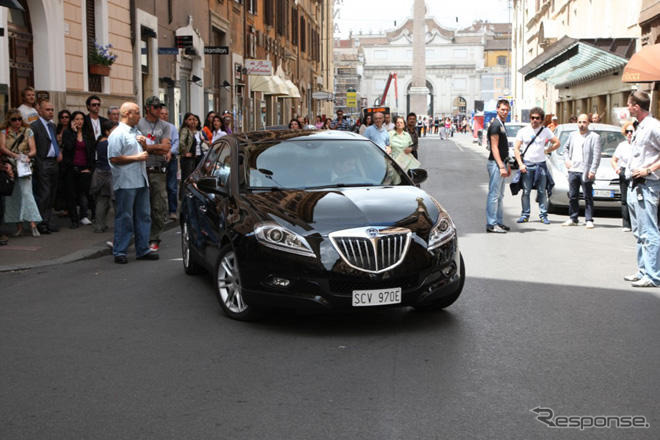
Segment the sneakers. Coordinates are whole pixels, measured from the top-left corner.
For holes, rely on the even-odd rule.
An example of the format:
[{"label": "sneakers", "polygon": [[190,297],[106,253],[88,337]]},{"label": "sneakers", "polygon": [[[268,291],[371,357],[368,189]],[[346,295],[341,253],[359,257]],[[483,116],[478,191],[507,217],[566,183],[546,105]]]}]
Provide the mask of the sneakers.
[{"label": "sneakers", "polygon": [[562,226],[577,226],[578,224],[578,222],[576,221],[571,220],[573,219],[569,219],[562,223]]},{"label": "sneakers", "polygon": [[644,277],[639,273],[634,273],[636,274],[627,275],[622,278],[626,281],[633,282],[641,280]]},{"label": "sneakers", "polygon": [[632,282],[632,286],[635,287],[656,287],[656,286],[649,278],[645,277],[642,278],[636,281]]},{"label": "sneakers", "polygon": [[517,219],[516,223],[525,223],[529,221],[529,218],[526,216],[522,216],[518,219]]},{"label": "sneakers", "polygon": [[623,227],[622,230],[624,232],[631,232],[631,228],[629,227]]},{"label": "sneakers", "polygon": [[506,225],[502,224],[498,224],[497,226],[498,226],[505,231],[510,231],[510,227]]},{"label": "sneakers", "polygon": [[594,229],[595,226],[594,225],[593,221],[586,221],[586,229]]},{"label": "sneakers", "polygon": [[544,217],[540,217],[540,221],[544,224],[547,225],[551,224],[551,223],[547,217],[543,216]]},{"label": "sneakers", "polygon": [[87,217],[83,217],[80,221],[81,224],[86,225],[90,225],[93,223]]},{"label": "sneakers", "polygon": [[149,248],[151,252],[158,252],[159,250],[159,246],[158,242],[154,241],[149,244]]},{"label": "sneakers", "polygon": [[173,212],[169,214],[169,219],[172,220],[177,220],[177,216],[176,213]]},{"label": "sneakers", "polygon": [[32,229],[31,227],[31,232],[33,237],[39,237],[41,235],[37,227],[33,227]]},{"label": "sneakers", "polygon": [[505,233],[508,232],[499,225],[488,225],[486,228],[486,232],[489,233]]},{"label": "sneakers", "polygon": [[119,255],[114,257],[114,262],[117,264],[127,264],[128,262],[128,261],[127,257],[123,255]]}]

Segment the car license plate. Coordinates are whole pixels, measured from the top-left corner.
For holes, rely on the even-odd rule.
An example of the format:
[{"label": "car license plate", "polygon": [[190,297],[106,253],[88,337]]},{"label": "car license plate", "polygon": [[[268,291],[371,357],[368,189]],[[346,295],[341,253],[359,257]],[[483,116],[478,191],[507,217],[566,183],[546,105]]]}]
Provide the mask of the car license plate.
[{"label": "car license plate", "polygon": [[610,198],[614,198],[614,191],[610,190],[593,190],[593,196],[596,197]]},{"label": "car license plate", "polygon": [[352,304],[354,307],[388,305],[389,304],[397,304],[401,302],[401,287],[396,288],[372,290],[354,290],[352,294]]}]

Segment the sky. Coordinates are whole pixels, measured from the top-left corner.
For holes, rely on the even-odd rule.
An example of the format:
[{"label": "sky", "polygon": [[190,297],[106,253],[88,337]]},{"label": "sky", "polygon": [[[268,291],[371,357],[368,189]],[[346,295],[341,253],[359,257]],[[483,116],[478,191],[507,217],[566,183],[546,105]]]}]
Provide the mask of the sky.
[{"label": "sky", "polygon": [[[413,0],[335,0],[335,37],[346,38],[351,30],[354,34],[362,30],[363,33],[383,31],[392,29],[401,25],[408,17],[412,17],[412,10]],[[433,16],[439,24],[452,29],[467,27],[474,21],[478,19],[487,20],[491,22],[509,22],[509,6],[510,0],[425,0],[429,11],[426,16]]]}]

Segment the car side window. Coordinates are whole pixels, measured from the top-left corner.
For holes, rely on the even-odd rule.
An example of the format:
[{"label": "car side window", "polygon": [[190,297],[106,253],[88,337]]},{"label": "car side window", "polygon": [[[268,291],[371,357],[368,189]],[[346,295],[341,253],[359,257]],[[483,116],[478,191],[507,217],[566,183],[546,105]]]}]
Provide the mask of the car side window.
[{"label": "car side window", "polygon": [[226,186],[228,182],[231,169],[231,149],[229,145],[225,143],[220,143],[221,147],[218,152],[216,160],[212,170],[212,176],[218,178],[218,184],[221,186]]},{"label": "car side window", "polygon": [[204,162],[201,169],[203,175],[208,176],[213,176],[214,166],[220,152],[227,143],[221,142],[213,146],[212,150],[208,152],[208,153],[204,159]]}]

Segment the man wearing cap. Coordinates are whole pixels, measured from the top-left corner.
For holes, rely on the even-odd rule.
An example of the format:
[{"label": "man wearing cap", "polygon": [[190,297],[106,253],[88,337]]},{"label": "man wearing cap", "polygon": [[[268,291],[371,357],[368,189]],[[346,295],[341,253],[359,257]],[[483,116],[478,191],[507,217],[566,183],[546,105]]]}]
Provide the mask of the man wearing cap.
[{"label": "man wearing cap", "polygon": [[160,118],[162,104],[159,98],[154,95],[146,99],[144,111],[145,116],[139,120],[137,127],[140,133],[146,137],[145,147],[149,155],[146,161],[146,166],[149,183],[151,212],[151,228],[149,240],[150,251],[155,252],[159,251],[160,234],[163,230],[168,212],[166,172],[168,162],[171,156],[171,137],[169,124]]}]

